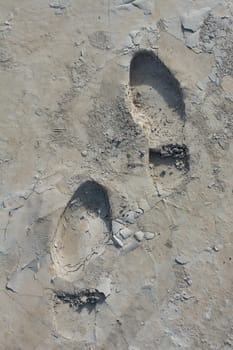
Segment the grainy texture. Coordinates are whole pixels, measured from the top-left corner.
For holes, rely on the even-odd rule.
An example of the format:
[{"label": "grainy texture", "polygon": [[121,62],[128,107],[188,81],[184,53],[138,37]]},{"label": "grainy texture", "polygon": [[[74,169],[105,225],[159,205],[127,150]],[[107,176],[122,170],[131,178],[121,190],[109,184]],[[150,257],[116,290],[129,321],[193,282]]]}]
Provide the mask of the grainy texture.
[{"label": "grainy texture", "polygon": [[64,0],[58,1],[0,0],[0,106],[0,282],[0,333],[1,349],[8,350],[116,350],[172,350],[178,349],[233,350],[233,241],[232,237],[233,217],[233,143],[233,58],[233,7],[231,1],[199,0],[194,1],[180,0]]}]

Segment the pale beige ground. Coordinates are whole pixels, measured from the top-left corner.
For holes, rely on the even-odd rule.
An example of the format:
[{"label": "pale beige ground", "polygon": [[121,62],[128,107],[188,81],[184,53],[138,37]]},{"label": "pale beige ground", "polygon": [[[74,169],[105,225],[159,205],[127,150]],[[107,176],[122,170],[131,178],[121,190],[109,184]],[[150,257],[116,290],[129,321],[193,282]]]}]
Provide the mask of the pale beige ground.
[{"label": "pale beige ground", "polygon": [[[232,87],[233,71],[232,47],[233,39],[233,7],[231,1],[199,0],[167,0],[135,1],[122,6],[124,0],[74,0],[68,1],[28,0],[0,0],[0,103],[1,107],[0,154],[0,348],[4,350],[55,350],[59,349],[88,350],[171,350],[176,349],[233,350],[233,241],[232,237],[233,217],[233,143],[233,91]],[[186,113],[185,122],[177,121],[176,113],[168,108],[165,101],[159,100],[157,92],[145,86],[139,87],[143,100],[142,106],[135,106],[129,80],[130,63],[135,53],[142,49],[151,50],[160,58],[180,84],[183,92]],[[69,215],[69,202],[81,184],[90,179],[100,184],[107,191],[112,222],[131,210],[144,209],[132,225],[124,224],[133,232],[120,248],[98,212],[90,213],[86,208]],[[149,149],[168,143],[168,139],[188,147],[190,156],[188,172],[180,172],[173,166],[161,165],[159,171],[149,162]],[[86,288],[102,291],[107,298],[90,312],[85,308],[78,312],[56,298],[57,290],[67,292]],[[199,28],[193,33],[181,25],[187,12],[207,8],[206,16],[200,19]],[[165,130],[157,118],[153,119],[153,111],[160,103],[173,127]],[[155,238],[138,242],[132,235],[139,231],[154,233]],[[76,272],[64,272],[63,263],[69,261],[75,264],[85,261]],[[163,129],[158,138],[151,140],[151,130],[158,127]],[[164,171],[174,171],[170,177],[158,175]],[[65,4],[63,9],[55,9],[48,5]],[[184,266],[176,262],[183,258]]]}]

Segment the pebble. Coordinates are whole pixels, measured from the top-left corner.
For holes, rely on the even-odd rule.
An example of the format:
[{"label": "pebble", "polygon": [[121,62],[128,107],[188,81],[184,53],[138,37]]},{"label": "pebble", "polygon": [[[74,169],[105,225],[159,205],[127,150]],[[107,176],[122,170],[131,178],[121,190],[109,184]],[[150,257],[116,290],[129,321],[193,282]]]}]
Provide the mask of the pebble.
[{"label": "pebble", "polygon": [[141,208],[137,208],[134,212],[133,210],[128,212],[127,212],[123,218],[122,219],[127,223],[132,224],[136,223],[136,219],[144,213],[144,210]]},{"label": "pebble", "polygon": [[122,241],[121,240],[121,239],[114,235],[112,236],[113,240],[113,241],[117,246],[122,248],[124,246]]},{"label": "pebble", "polygon": [[139,208],[135,210],[135,214],[137,215],[134,215],[138,217],[141,216],[144,212],[145,211],[141,208]]},{"label": "pebble", "polygon": [[213,246],[212,250],[215,252],[219,252],[220,251],[222,247],[220,246]]},{"label": "pebble", "polygon": [[146,240],[153,240],[151,239],[155,238],[155,233],[149,232],[145,232],[144,237]]},{"label": "pebble", "polygon": [[49,5],[50,8],[57,9],[65,9],[66,7],[66,5],[58,1],[59,2],[51,2]]},{"label": "pebble", "polygon": [[204,20],[208,15],[211,10],[212,9],[208,7],[197,10],[192,10],[188,13],[182,16],[181,20],[183,28],[186,30],[190,31],[195,32],[200,28],[203,23]]},{"label": "pebble", "polygon": [[139,231],[135,233],[134,236],[135,237],[137,241],[141,242],[144,238],[144,232],[140,231]]},{"label": "pebble", "polygon": [[151,9],[150,4],[147,0],[136,0],[132,2],[132,5],[144,11],[144,15],[151,15],[152,13]]},{"label": "pebble", "polygon": [[184,290],[180,296],[180,300],[182,301],[186,301],[192,298],[193,298],[193,296],[189,294],[185,291]]},{"label": "pebble", "polygon": [[131,237],[132,233],[132,231],[127,228],[120,229],[120,233],[119,231],[121,237],[124,239],[126,239],[130,237]]},{"label": "pebble", "polygon": [[136,223],[136,216],[134,211],[130,211],[127,213],[126,214],[123,219],[126,223],[132,224]]},{"label": "pebble", "polygon": [[175,258],[175,262],[178,264],[182,265],[186,265],[189,261],[187,257],[183,256],[178,256]]},{"label": "pebble", "polygon": [[87,157],[88,153],[88,152],[84,150],[84,151],[81,152],[81,154],[83,157]]},{"label": "pebble", "polygon": [[184,277],[184,281],[190,286],[192,285],[192,279],[190,277],[186,277],[185,279]]},{"label": "pebble", "polygon": [[120,231],[122,229],[124,229],[124,226],[120,223],[114,220],[112,222],[112,231],[113,235],[117,235]]}]

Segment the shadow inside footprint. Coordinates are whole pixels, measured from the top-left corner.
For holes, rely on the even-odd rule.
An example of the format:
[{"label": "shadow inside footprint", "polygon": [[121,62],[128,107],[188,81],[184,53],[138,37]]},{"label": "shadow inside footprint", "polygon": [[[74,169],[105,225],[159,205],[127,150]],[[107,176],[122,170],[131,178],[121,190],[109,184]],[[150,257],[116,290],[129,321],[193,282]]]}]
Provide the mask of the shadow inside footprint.
[{"label": "shadow inside footprint", "polygon": [[69,206],[73,210],[83,207],[89,212],[94,214],[102,219],[110,229],[110,206],[108,198],[107,191],[99,184],[93,181],[87,181],[81,185],[77,190],[72,197],[70,201]]},{"label": "shadow inside footprint", "polygon": [[74,293],[67,293],[60,291],[56,293],[56,297],[61,301],[70,305],[69,306],[74,308],[75,311],[81,312],[83,308],[85,308],[90,312],[92,312],[95,308],[97,304],[101,304],[105,301],[106,297],[104,293],[100,292],[96,289],[84,289],[78,291]]},{"label": "shadow inside footprint", "polygon": [[172,144],[167,145],[163,146],[159,149],[155,149],[157,150],[151,149],[149,151],[149,162],[156,167],[163,165],[167,167],[171,167],[172,166],[176,168],[177,170],[181,170],[186,172],[189,171],[189,151],[186,145]]},{"label": "shadow inside footprint", "polygon": [[74,194],[69,202],[60,219],[55,237],[53,249],[53,258],[58,274],[63,275],[72,272],[78,271],[81,267],[86,265],[94,256],[98,256],[103,251],[106,235],[111,233],[111,219],[110,206],[107,191],[100,185],[94,181],[89,181],[89,180],[80,185],[80,186]]},{"label": "shadow inside footprint", "polygon": [[[131,62],[130,69],[130,86],[134,87],[142,85],[149,86],[156,90],[168,106],[170,108],[176,111],[179,116],[183,118],[185,115],[185,107],[182,90],[178,81],[172,74],[169,70],[157,56],[151,51],[141,50],[135,54]],[[135,96],[134,103],[138,97],[140,101],[140,95]]]},{"label": "shadow inside footprint", "polygon": [[148,153],[149,169],[150,175],[157,189],[161,187],[161,192],[169,190],[174,190],[183,180],[189,169],[189,149],[184,143],[185,109],[184,96],[179,82],[176,78],[155,53],[147,50],[139,50],[131,60],[129,81],[130,87],[130,96],[132,99],[132,114],[137,122],[144,128],[148,141]]}]

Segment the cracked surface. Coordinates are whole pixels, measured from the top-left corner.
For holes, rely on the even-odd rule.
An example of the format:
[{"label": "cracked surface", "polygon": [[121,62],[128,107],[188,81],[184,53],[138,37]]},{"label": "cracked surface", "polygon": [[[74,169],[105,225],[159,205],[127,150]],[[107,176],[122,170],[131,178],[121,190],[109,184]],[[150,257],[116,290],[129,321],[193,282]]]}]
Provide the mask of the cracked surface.
[{"label": "cracked surface", "polygon": [[[51,2],[42,0],[33,1],[0,0],[0,54],[1,90],[0,171],[0,312],[0,340],[3,349],[100,350],[163,350],[178,349],[229,350],[233,348],[232,249],[232,171],[233,104],[232,75],[232,23],[233,9],[231,1],[198,0],[194,2],[183,0],[98,1],[86,0]],[[67,264],[80,266],[76,272],[68,272]],[[96,307],[82,307],[77,311],[69,304],[90,306],[89,302]],[[58,301],[57,292],[64,299]]]}]

